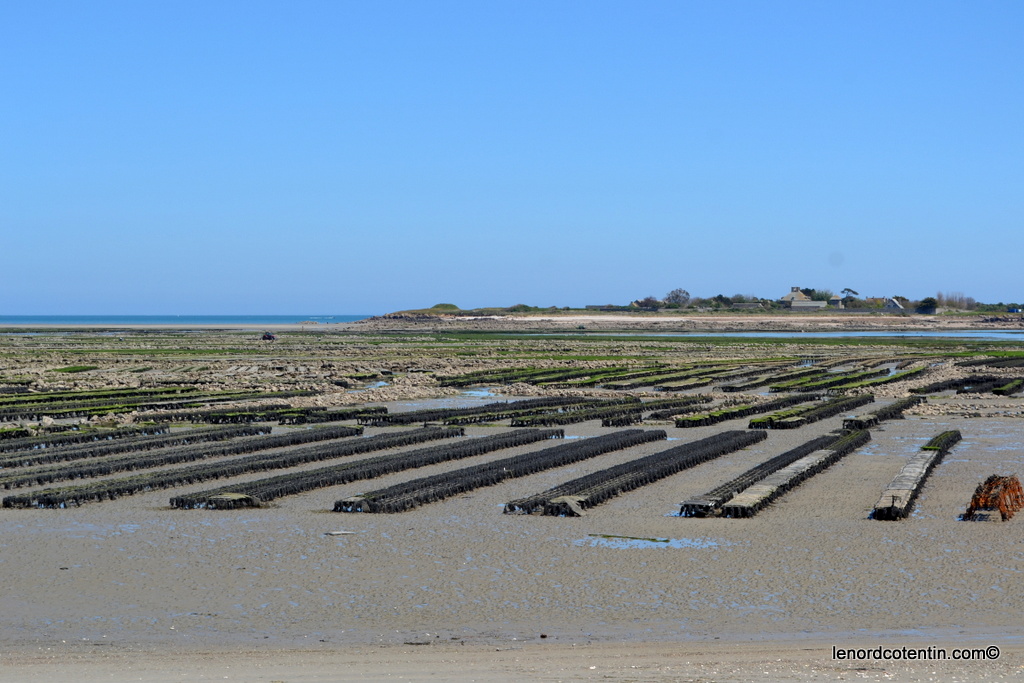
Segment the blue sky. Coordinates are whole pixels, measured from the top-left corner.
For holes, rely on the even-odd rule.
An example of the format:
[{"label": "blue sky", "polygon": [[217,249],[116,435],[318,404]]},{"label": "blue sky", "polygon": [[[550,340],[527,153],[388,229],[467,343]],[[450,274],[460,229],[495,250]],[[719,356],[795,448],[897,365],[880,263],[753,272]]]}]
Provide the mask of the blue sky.
[{"label": "blue sky", "polygon": [[378,313],[451,301],[461,306],[616,304],[682,287],[697,295],[749,293],[777,298],[793,285],[915,298],[956,290],[982,301],[1024,300],[1020,273],[1024,228],[1024,4],[1017,2],[555,2],[97,2],[0,3],[0,203],[2,314],[133,314]]}]

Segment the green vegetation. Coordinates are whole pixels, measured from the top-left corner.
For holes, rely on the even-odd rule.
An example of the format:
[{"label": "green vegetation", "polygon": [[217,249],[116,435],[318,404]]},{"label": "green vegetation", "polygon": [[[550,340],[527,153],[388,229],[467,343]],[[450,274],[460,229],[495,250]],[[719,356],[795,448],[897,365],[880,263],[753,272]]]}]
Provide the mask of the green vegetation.
[{"label": "green vegetation", "polygon": [[936,299],[932,297],[926,297],[920,301],[916,308],[916,312],[923,314],[934,314],[938,306],[938,303]]},{"label": "green vegetation", "polygon": [[778,410],[800,403],[816,400],[817,396],[804,396],[798,395],[776,399],[758,404],[746,404],[736,405],[706,413],[676,418],[676,426],[682,428],[709,426],[725,421]]},{"label": "green vegetation", "polygon": [[1011,381],[994,389],[992,393],[996,395],[1007,396],[1018,393],[1024,389],[1024,378],[1019,378]]},{"label": "green vegetation", "polygon": [[962,439],[961,434],[959,430],[949,430],[941,433],[930,440],[922,449],[923,450],[946,451]]},{"label": "green vegetation", "polygon": [[98,369],[99,366],[89,365],[75,365],[61,368],[51,369],[50,372],[73,373],[79,373]]},{"label": "green vegetation", "polygon": [[851,410],[874,401],[874,396],[869,394],[861,394],[853,396],[836,398],[823,402],[776,412],[770,415],[752,419],[748,425],[749,429],[786,429],[795,428]]},{"label": "green vegetation", "polygon": [[[652,295],[637,297],[629,302],[592,305],[582,309],[565,306],[539,307],[520,303],[509,307],[490,306],[473,309],[460,309],[453,304],[437,304],[429,308],[400,311],[390,315],[441,315],[455,313],[480,316],[513,313],[526,314],[537,312],[551,313],[556,311],[589,312],[596,310],[607,312],[658,313],[666,310],[683,313],[704,314],[725,311],[749,313],[776,311],[786,308],[777,297],[783,292],[775,292],[769,297],[748,294],[693,296],[685,288],[675,288],[660,299]],[[1013,303],[982,303],[959,292],[939,293],[934,296],[927,296],[919,300],[900,295],[890,297],[900,303],[906,313],[913,311],[932,314],[938,309],[946,315],[959,315],[977,312],[1019,312],[1021,305]],[[845,286],[840,292],[843,309],[881,312],[889,296],[878,293],[862,295],[855,290]],[[836,296],[831,288],[824,287],[806,287],[799,290],[813,301],[830,301]],[[749,308],[732,308],[738,304],[757,304]]]},{"label": "green vegetation", "polygon": [[208,404],[230,401],[244,401],[275,398],[287,398],[307,395],[311,392],[295,391],[261,392],[227,391],[199,392],[192,388],[173,387],[168,389],[119,390],[104,392],[54,392],[50,394],[17,394],[11,399],[0,399],[0,420],[39,419],[45,416],[56,418],[90,417],[126,413],[148,409],[177,410],[187,408],[200,408]]},{"label": "green vegetation", "polygon": [[847,384],[840,384],[832,388],[835,390],[839,390],[856,389],[875,386],[910,379],[922,374],[928,370],[925,368],[917,368],[895,373],[888,376],[862,381],[857,381]]}]

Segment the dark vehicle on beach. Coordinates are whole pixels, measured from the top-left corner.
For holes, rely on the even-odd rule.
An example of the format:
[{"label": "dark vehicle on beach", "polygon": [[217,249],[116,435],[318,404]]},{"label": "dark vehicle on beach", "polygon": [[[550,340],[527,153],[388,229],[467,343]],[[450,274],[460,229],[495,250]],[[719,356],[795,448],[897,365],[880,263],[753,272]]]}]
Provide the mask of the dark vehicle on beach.
[{"label": "dark vehicle on beach", "polygon": [[261,340],[266,341],[272,341],[276,340],[276,336],[270,332],[266,332],[262,335]]}]

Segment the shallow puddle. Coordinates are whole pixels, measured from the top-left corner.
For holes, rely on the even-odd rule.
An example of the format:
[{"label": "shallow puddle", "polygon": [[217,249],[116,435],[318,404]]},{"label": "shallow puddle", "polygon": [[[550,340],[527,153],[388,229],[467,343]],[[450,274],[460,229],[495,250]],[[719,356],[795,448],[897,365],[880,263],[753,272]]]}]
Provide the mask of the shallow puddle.
[{"label": "shallow puddle", "polygon": [[718,547],[731,544],[727,542],[709,539],[695,538],[662,539],[654,538],[650,539],[616,536],[595,535],[575,542],[576,546],[605,547],[621,549],[654,548],[698,548],[705,549]]}]

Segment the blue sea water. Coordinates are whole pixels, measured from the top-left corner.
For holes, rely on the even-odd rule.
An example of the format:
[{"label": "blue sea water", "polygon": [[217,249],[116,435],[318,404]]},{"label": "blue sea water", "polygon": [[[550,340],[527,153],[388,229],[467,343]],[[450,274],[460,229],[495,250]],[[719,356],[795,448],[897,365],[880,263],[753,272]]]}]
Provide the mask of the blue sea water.
[{"label": "blue sea water", "polygon": [[352,315],[347,315],[52,315],[0,315],[0,325],[159,325],[279,325],[294,324],[306,321],[315,321],[322,324],[353,322],[367,318],[371,315]]}]

